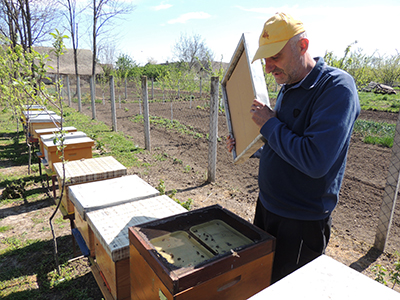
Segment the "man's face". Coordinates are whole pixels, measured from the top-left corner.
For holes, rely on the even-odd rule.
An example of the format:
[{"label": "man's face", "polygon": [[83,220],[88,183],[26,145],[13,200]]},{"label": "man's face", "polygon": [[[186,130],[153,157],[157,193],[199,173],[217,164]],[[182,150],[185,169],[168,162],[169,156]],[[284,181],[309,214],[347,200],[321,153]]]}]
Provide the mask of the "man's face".
[{"label": "man's face", "polygon": [[289,41],[280,52],[273,56],[268,58],[264,58],[265,64],[265,69],[267,73],[271,73],[275,79],[278,84],[292,84],[298,82],[302,79],[299,75],[301,66],[300,61],[300,55],[293,52],[297,51],[292,49]]}]

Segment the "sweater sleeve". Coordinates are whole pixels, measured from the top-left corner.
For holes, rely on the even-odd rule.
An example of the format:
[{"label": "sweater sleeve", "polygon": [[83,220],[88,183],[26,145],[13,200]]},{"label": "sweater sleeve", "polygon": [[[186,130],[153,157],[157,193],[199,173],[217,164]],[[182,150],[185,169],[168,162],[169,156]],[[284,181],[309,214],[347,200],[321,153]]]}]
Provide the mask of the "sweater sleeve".
[{"label": "sweater sleeve", "polygon": [[313,178],[319,178],[325,176],[343,150],[346,143],[350,137],[353,127],[354,122],[359,113],[358,95],[352,84],[344,82],[338,85],[333,85],[325,89],[319,96],[314,103],[312,117],[301,135],[297,134],[293,131],[284,123],[279,120],[279,112],[277,118],[273,118],[266,122],[260,131],[267,141],[272,150],[276,152],[280,157],[300,171]]}]

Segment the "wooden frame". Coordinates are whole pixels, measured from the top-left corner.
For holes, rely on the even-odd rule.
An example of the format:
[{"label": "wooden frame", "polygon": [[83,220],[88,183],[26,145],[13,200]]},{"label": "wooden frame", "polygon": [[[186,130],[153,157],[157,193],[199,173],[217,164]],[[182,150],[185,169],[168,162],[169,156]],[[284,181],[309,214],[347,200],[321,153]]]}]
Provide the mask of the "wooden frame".
[{"label": "wooden frame", "polygon": [[[218,205],[208,207],[195,210],[134,226],[129,228],[130,254],[131,299],[139,300],[156,299],[181,300],[220,299],[230,299],[239,300],[246,299],[267,287],[270,282],[275,246],[275,238],[229,211]],[[213,257],[196,265],[189,264],[181,267],[168,263],[157,251],[151,241],[155,238],[161,237],[169,233],[183,231],[189,233],[195,227],[211,220],[219,220],[227,224],[248,238],[250,243],[236,247],[227,252],[214,253]],[[206,244],[198,239],[194,234],[190,234],[191,238],[196,240],[210,250]],[[218,233],[214,238],[218,239]]]},{"label": "wooden frame", "polygon": [[221,82],[223,96],[225,104],[225,109],[229,131],[229,134],[235,138],[236,145],[232,152],[235,164],[244,162],[260,148],[265,142],[256,124],[251,120],[250,108],[254,98],[269,106],[270,104],[261,63],[260,59],[251,64],[251,62],[257,48],[257,38],[248,33],[244,33],[241,38],[231,60],[230,64]]}]

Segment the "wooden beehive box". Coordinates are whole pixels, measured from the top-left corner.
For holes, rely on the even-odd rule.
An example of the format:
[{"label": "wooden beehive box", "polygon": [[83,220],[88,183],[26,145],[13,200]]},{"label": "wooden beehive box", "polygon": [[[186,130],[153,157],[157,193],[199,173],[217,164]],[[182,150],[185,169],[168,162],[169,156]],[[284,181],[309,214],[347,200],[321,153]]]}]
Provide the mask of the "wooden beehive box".
[{"label": "wooden beehive box", "polygon": [[53,115],[57,115],[54,111],[38,110],[27,110],[22,112],[22,116],[21,118],[24,125],[30,120],[32,120],[36,118],[40,118],[42,116],[49,115],[47,116]]},{"label": "wooden beehive box", "polygon": [[[75,220],[76,226],[81,233],[93,257],[95,249],[91,235],[91,230],[87,221],[87,213],[93,211],[110,207],[143,199],[154,197],[159,195],[159,191],[151,186],[136,175],[129,175],[115,178],[73,185],[68,185],[68,199],[72,204],[75,215]],[[100,178],[105,175],[97,174],[93,174],[86,177],[88,179]],[[68,213],[72,207],[68,206]]]},{"label": "wooden beehive box", "polygon": [[[56,133],[60,131],[62,129],[55,127],[51,128],[49,128],[37,129],[35,131],[36,135],[38,138],[39,149],[40,153],[39,157],[44,157],[43,141],[42,138],[43,136],[43,139],[47,139],[51,137],[54,137],[54,133]],[[77,130],[75,127],[71,126],[69,127],[64,127],[63,130],[65,132],[76,132]],[[45,136],[47,135],[48,137],[46,138]]]},{"label": "wooden beehive box", "polygon": [[45,106],[39,105],[31,104],[29,105],[23,105],[22,108],[26,111],[41,110],[45,110],[46,108]]},{"label": "wooden beehive box", "polygon": [[[92,230],[95,249],[96,263],[102,273],[106,285],[114,299],[130,299],[131,295],[130,281],[129,246],[128,228],[132,226],[182,213],[187,211],[183,207],[167,196],[163,195],[134,201],[101,209],[90,211],[85,214],[89,227]],[[125,188],[130,190],[133,198],[135,194],[135,186],[130,185]],[[100,286],[105,284],[100,282]],[[147,298],[150,299],[159,299],[157,298]]]},{"label": "wooden beehive box", "polygon": [[62,118],[56,114],[52,115],[45,114],[43,115],[39,115],[34,118],[29,118],[27,124],[29,135],[34,139],[38,139],[38,137],[35,131],[36,130],[38,129],[49,128],[59,127],[62,120]]},{"label": "wooden beehive box", "polygon": [[[92,158],[92,148],[94,145],[94,140],[86,136],[86,134],[81,132],[70,132],[72,133],[67,133],[64,142],[64,160],[69,161],[79,160],[85,158]],[[45,136],[42,136],[43,142],[43,146],[44,156],[50,168],[54,171],[53,164],[61,161],[60,157],[61,153],[58,150],[57,146],[61,144],[60,140],[54,144],[54,138],[46,139],[45,140]]]},{"label": "wooden beehive box", "polygon": [[248,33],[244,33],[241,38],[229,65],[221,82],[222,92],[225,105],[225,109],[229,131],[229,134],[235,138],[236,145],[232,152],[235,164],[244,162],[262,146],[265,142],[262,136],[259,132],[259,127],[251,120],[250,108],[255,98],[269,106],[270,104],[261,63],[260,59],[251,64],[251,62],[257,49],[257,44],[258,38]]},{"label": "wooden beehive box", "polygon": [[64,185],[64,191],[61,204],[64,215],[74,215],[74,206],[69,197],[69,192],[68,187],[79,184],[114,178],[123,176],[127,174],[127,168],[120,163],[112,156],[108,156],[106,157],[102,157],[85,159],[73,161],[69,161],[64,164],[65,170],[65,181],[63,178],[63,166],[61,162],[55,163],[54,167],[57,177],[60,189]]},{"label": "wooden beehive box", "polygon": [[130,249],[131,281],[131,299],[188,299],[192,300],[201,299],[246,299],[268,286],[270,282],[275,244],[275,239],[270,235],[218,205],[214,205],[175,216],[162,219],[129,228]]}]

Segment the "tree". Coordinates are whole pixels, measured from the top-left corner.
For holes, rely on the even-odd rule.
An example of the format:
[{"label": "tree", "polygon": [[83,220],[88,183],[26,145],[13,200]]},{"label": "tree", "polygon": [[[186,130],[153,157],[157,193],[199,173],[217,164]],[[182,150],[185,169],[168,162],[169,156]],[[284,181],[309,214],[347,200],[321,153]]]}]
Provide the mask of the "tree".
[{"label": "tree", "polygon": [[[78,19],[80,14],[84,11],[86,7],[77,7],[77,0],[60,0],[58,3],[65,9],[61,12],[67,21],[68,25],[67,31],[70,33],[72,44],[74,62],[75,74],[77,78],[79,76],[78,63],[77,53],[78,45]],[[78,85],[77,89],[76,93],[78,93]]]},{"label": "tree", "polygon": [[198,59],[203,65],[206,65],[208,61],[214,59],[214,55],[212,51],[207,47],[204,40],[202,40],[201,36],[197,34],[192,35],[194,36],[189,36],[185,34],[181,34],[179,41],[175,43],[172,50],[175,59],[182,62],[186,62],[188,65],[190,71]]},{"label": "tree", "polygon": [[96,68],[98,47],[99,42],[98,39],[101,34],[105,34],[107,32],[107,28],[109,29],[113,26],[113,21],[125,14],[130,13],[134,8],[131,4],[116,0],[92,0],[91,7],[93,12],[92,43],[93,41],[92,48],[93,53],[92,64],[92,76],[95,76],[95,72]]},{"label": "tree", "polygon": [[21,44],[25,51],[29,51],[34,44],[38,44],[47,41],[51,39],[50,34],[56,26],[58,21],[58,13],[55,0],[0,0],[0,32],[11,41],[11,44],[14,48],[17,44]]}]

